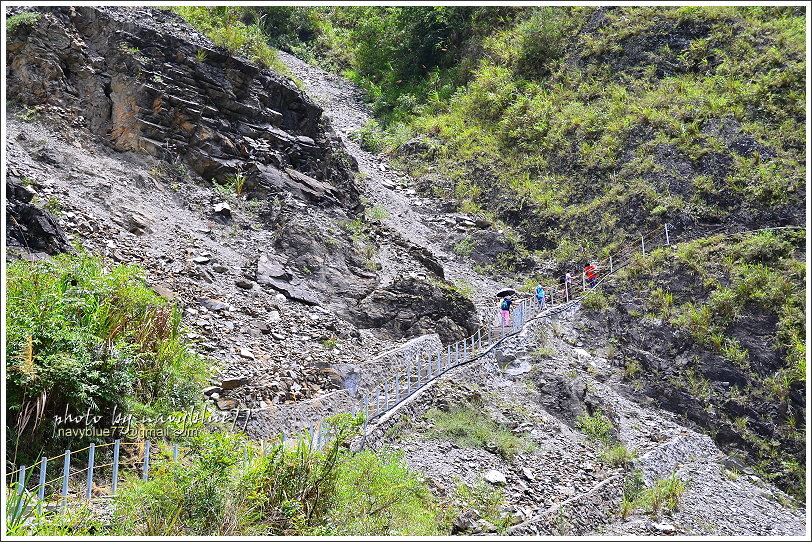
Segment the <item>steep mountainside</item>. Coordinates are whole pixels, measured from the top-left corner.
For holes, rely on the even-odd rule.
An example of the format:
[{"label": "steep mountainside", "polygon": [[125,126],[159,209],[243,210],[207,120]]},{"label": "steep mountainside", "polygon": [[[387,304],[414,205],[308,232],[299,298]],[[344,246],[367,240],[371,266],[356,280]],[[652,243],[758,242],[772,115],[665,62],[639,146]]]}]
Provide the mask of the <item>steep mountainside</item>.
[{"label": "steep mountainside", "polygon": [[[284,9],[266,11],[277,42],[331,67],[337,62],[364,86],[378,118],[357,133],[363,145],[390,153],[412,174],[414,187],[502,225],[512,243],[479,263],[493,273],[521,271],[528,284],[556,282],[566,271],[577,272],[591,260],[609,268],[608,255],[639,241],[641,236],[667,223],[677,252],[658,251],[624,273],[593,309],[590,326],[595,346],[611,345],[638,390],[705,427],[729,451],[737,450],[790,491],[803,493],[806,461],[803,415],[806,395],[805,302],[806,143],[804,10],[788,7],[553,7],[494,10],[483,8],[365,8],[364,17],[349,18],[350,10],[330,8],[303,13]],[[490,253],[487,237],[461,231],[452,242],[474,256]],[[423,58],[422,68],[386,58]],[[731,234],[778,227],[782,229],[742,235]],[[296,24],[303,39],[290,40]]]},{"label": "steep mountainside", "polygon": [[[71,448],[68,501],[84,503],[57,511],[51,486],[43,507],[23,505],[6,534],[146,535],[633,535],[804,536],[806,517],[806,303],[804,13],[797,8],[381,6],[71,7],[10,8],[6,13],[6,289],[6,474],[50,457],[45,475],[62,468],[59,452]],[[592,261],[603,279],[583,299],[537,311],[532,293],[538,283],[553,289],[565,271],[576,275]],[[114,426],[116,413],[135,416],[136,431],[94,436],[61,433],[68,412],[98,414],[98,427]],[[526,318],[500,326],[494,294],[509,285],[532,302]],[[124,438],[121,484],[113,500],[106,464],[112,438]],[[463,363],[428,381],[420,376],[446,353],[449,364],[463,337]],[[175,417],[199,409],[209,421],[180,428]],[[89,443],[98,444],[95,486],[86,477]],[[35,475],[18,494],[23,503],[36,503]],[[472,357],[476,330],[495,338]],[[653,228],[670,238],[639,242]],[[375,417],[364,419],[368,400],[376,403]]]},{"label": "steep mountainside", "polygon": [[[118,263],[136,263],[147,269],[147,282],[169,302],[179,302],[193,339],[212,357],[212,379],[236,378],[246,384],[211,401],[221,409],[254,408],[309,399],[342,387],[342,375],[322,371],[337,361],[350,368],[398,339],[436,332],[445,340],[463,336],[476,326],[475,306],[447,281],[436,256],[401,232],[381,225],[385,210],[361,203],[354,165],[321,109],[287,79],[220,50],[169,11],[83,7],[45,9],[17,14],[26,17],[9,31],[7,83],[10,115],[6,130],[8,252],[34,260],[76,247]],[[80,411],[93,404],[92,396],[45,395],[45,419],[69,405]],[[24,405],[34,405],[36,398],[26,395],[25,374],[11,380],[13,394]],[[25,350],[26,336],[11,335],[6,351],[10,364]],[[33,456],[50,428],[47,423],[28,439]]]},{"label": "steep mountainside", "polygon": [[[326,304],[363,327],[369,327],[366,312],[355,310],[355,305],[378,289],[387,291],[374,299],[377,304],[403,304],[406,323],[399,324],[396,334],[406,334],[420,320],[421,329],[435,329],[450,337],[473,325],[468,322],[472,308],[463,304],[444,320],[441,308],[408,307],[410,300],[402,295],[414,286],[407,281],[380,283],[373,258],[379,243],[367,234],[351,162],[319,109],[287,79],[217,50],[203,35],[182,31],[183,22],[170,12],[84,8],[54,9],[32,23],[19,25],[9,45],[8,97],[39,115],[66,119],[74,128],[83,128],[98,137],[97,141],[119,151],[155,157],[164,164],[150,175],[176,181],[172,186],[184,185],[194,178],[232,189],[260,218],[256,225],[267,231],[271,241],[251,247],[259,266],[249,271],[250,278],[310,304]],[[395,251],[436,281],[442,281],[442,268],[429,257],[418,254],[406,239],[396,239]],[[129,217],[123,227],[139,236],[152,227]],[[208,211],[208,219],[229,225],[228,209]],[[305,206],[328,217],[315,223],[298,210]],[[442,299],[452,295],[427,282],[424,291]],[[428,316],[451,327],[441,329],[429,323]],[[355,239],[348,243],[340,225]],[[59,162],[53,154],[41,160]]]}]

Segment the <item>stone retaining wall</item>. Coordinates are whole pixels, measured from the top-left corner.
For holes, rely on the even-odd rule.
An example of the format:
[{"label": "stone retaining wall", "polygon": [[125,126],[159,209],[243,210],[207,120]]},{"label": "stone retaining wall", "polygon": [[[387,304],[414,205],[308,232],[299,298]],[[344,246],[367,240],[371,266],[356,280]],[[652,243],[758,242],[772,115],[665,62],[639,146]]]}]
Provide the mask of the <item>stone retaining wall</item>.
[{"label": "stone retaining wall", "polygon": [[609,524],[616,519],[611,511],[618,509],[623,497],[624,479],[623,475],[616,475],[600,482],[594,488],[587,492],[567,500],[557,505],[552,506],[538,517],[510,528],[507,533],[511,535],[533,535],[578,536],[593,532],[601,525]]},{"label": "stone retaining wall", "polygon": [[288,436],[297,431],[310,426],[313,420],[319,420],[331,415],[350,411],[356,403],[347,390],[338,390],[310,400],[280,406],[272,405],[263,409],[256,409],[240,412],[236,427],[244,427],[247,434],[251,437],[257,439],[273,438],[284,432]]}]

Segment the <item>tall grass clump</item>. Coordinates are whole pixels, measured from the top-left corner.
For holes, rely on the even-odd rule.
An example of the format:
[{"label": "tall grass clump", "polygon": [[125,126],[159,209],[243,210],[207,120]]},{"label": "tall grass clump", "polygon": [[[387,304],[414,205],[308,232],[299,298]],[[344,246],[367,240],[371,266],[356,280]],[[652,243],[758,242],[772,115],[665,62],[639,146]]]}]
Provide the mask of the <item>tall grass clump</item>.
[{"label": "tall grass clump", "polygon": [[285,75],[290,75],[287,66],[279,60],[277,51],[267,45],[268,39],[260,26],[249,22],[253,17],[246,9],[238,6],[218,6],[214,7],[198,6],[173,6],[171,10],[181,16],[190,24],[205,34],[216,45],[222,47],[233,54],[242,56],[264,67],[270,68]]},{"label": "tall grass clump", "polygon": [[401,455],[393,452],[365,450],[357,453],[350,452],[347,444],[357,433],[361,418],[343,414],[329,419],[334,431],[332,439],[320,450],[315,449],[307,432],[273,445],[262,453],[239,435],[207,432],[191,438],[189,451],[181,460],[162,463],[156,467],[149,481],[134,479],[127,484],[115,504],[111,533],[146,536],[213,535],[221,536],[392,535],[442,535],[443,519],[441,508],[418,476],[406,468]]},{"label": "tall grass clump", "polygon": [[635,510],[640,510],[654,517],[658,517],[663,512],[672,512],[678,509],[682,497],[688,487],[688,482],[682,480],[674,473],[665,478],[653,481],[651,485],[646,485],[639,470],[634,470],[626,478],[620,513],[624,519]]},{"label": "tall grass clump", "polygon": [[505,458],[510,459],[519,453],[529,448],[530,444],[513,433],[508,429],[498,424],[487,415],[483,415],[482,408],[467,402],[453,407],[448,412],[437,409],[430,409],[425,416],[435,425],[428,435],[434,438],[451,440],[459,446],[474,448],[491,448],[496,450],[498,454]]},{"label": "tall grass clump", "polygon": [[[6,308],[7,321],[6,362],[7,377],[8,447],[24,456],[37,453],[44,436],[51,432],[52,417],[67,410],[75,415],[89,409],[103,417],[115,408],[122,414],[137,408],[151,413],[170,412],[191,406],[209,369],[206,361],[191,351],[181,332],[181,311],[158,296],[145,285],[143,269],[128,264],[109,268],[100,259],[88,254],[62,255],[39,262],[20,260],[8,266]],[[51,440],[50,445],[57,446],[57,440]]]},{"label": "tall grass clump", "polygon": [[20,26],[29,26],[35,24],[41,16],[41,14],[37,12],[23,12],[7,18],[6,22],[7,36],[7,41],[10,37]]},{"label": "tall grass clump", "polygon": [[602,411],[596,410],[593,414],[585,413],[576,418],[576,427],[586,435],[590,440],[606,444],[610,443],[613,438],[611,433],[613,426],[610,420],[606,417]]}]

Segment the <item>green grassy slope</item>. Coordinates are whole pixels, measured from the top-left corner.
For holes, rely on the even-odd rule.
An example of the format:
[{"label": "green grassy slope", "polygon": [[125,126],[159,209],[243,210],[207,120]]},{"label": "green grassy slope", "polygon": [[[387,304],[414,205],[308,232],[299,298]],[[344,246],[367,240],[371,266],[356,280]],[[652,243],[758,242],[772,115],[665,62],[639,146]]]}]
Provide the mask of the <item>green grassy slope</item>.
[{"label": "green grassy slope", "polygon": [[[436,196],[458,200],[462,209],[498,220],[520,244],[519,255],[536,259],[535,273],[550,278],[597,258],[667,221],[679,249],[648,255],[616,279],[595,336],[611,332],[636,386],[651,397],[663,394],[663,381],[671,394],[664,407],[677,410],[693,404],[688,416],[707,429],[727,450],[741,449],[759,469],[796,494],[804,474],[803,422],[805,379],[803,324],[805,320],[805,232],[796,230],[742,237],[717,234],[782,225],[805,225],[805,16],[801,7],[707,7],[375,8],[323,8],[265,12],[276,22],[266,27],[278,44],[357,80],[367,91],[377,119],[361,133],[363,144],[391,154]],[[651,341],[637,346],[664,350],[687,361],[664,370],[622,349],[635,335]],[[440,185],[424,181],[438,175],[450,181]],[[644,300],[627,307],[623,299]]]}]

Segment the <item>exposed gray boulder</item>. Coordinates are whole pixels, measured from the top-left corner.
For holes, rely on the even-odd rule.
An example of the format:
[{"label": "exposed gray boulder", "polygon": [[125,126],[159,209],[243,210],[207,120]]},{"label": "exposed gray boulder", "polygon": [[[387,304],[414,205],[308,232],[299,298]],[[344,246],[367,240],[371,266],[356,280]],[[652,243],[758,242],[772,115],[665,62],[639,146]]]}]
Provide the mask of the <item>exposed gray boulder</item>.
[{"label": "exposed gray boulder", "polygon": [[73,250],[65,233],[59,225],[56,218],[49,212],[31,203],[34,194],[17,179],[9,174],[6,181],[6,208],[7,246],[11,249],[17,249],[24,252],[40,252],[50,255]]}]

